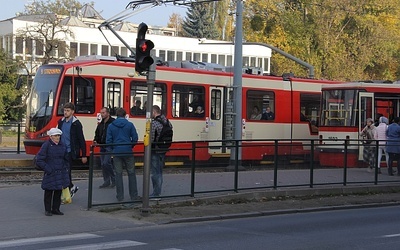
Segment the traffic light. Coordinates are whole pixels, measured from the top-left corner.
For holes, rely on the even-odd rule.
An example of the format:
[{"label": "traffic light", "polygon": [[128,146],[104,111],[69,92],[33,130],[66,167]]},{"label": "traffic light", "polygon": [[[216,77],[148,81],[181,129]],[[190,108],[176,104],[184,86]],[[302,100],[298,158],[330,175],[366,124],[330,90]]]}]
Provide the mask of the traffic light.
[{"label": "traffic light", "polygon": [[141,23],[138,28],[136,43],[135,67],[135,70],[141,74],[146,71],[149,71],[149,67],[154,63],[154,61],[150,54],[150,52],[154,47],[154,43],[150,40],[146,40],[145,37],[148,27],[145,23]]}]

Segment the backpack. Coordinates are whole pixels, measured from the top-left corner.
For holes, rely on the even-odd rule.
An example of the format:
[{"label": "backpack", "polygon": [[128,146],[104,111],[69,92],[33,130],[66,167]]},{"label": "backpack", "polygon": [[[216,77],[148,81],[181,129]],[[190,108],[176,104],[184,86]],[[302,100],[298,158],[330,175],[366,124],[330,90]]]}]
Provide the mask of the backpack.
[{"label": "backpack", "polygon": [[163,125],[161,132],[157,141],[156,148],[161,149],[168,151],[168,150],[172,143],[173,135],[173,130],[169,123],[168,118],[165,124],[160,117],[158,117],[155,120],[159,122]]}]

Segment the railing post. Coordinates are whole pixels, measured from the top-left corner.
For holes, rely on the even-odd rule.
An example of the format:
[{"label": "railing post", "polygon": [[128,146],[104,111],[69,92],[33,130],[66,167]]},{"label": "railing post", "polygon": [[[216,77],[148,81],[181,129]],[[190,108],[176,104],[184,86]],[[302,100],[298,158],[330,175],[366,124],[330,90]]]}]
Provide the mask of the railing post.
[{"label": "railing post", "polygon": [[21,140],[20,137],[21,129],[21,125],[19,122],[17,128],[18,133],[17,140],[17,154],[20,154],[20,144]]},{"label": "railing post", "polygon": [[343,185],[346,186],[347,184],[347,158],[349,138],[349,136],[346,136],[346,138],[344,142],[344,170],[343,181]]},{"label": "railing post", "polygon": [[239,162],[239,140],[236,140],[235,143],[235,162],[234,179],[234,192],[238,193],[238,178]]},{"label": "railing post", "polygon": [[310,159],[311,157],[310,162],[310,188],[313,188],[313,182],[314,160],[313,162],[314,156],[314,140],[311,140],[311,146]]},{"label": "railing post", "polygon": [[192,155],[191,172],[191,197],[194,197],[195,189],[195,156],[196,156],[195,152],[196,146],[196,142],[193,141],[192,144]]},{"label": "railing post", "polygon": [[276,189],[277,189],[277,180],[278,164],[278,140],[275,140],[274,143],[274,181],[273,188]]},{"label": "railing post", "polygon": [[377,139],[375,145],[376,145],[374,150],[375,152],[374,151],[375,160],[374,158],[375,163],[374,180],[374,184],[377,185],[378,183],[378,170],[380,170],[380,168],[377,168],[381,166],[378,166],[378,158],[379,146],[379,142]]},{"label": "railing post", "polygon": [[[92,144],[90,147],[89,168],[89,173],[88,190],[88,206],[87,204],[88,210],[92,207],[92,201],[93,183],[93,173],[94,155],[94,147]],[[109,152],[104,152],[107,153]]]}]

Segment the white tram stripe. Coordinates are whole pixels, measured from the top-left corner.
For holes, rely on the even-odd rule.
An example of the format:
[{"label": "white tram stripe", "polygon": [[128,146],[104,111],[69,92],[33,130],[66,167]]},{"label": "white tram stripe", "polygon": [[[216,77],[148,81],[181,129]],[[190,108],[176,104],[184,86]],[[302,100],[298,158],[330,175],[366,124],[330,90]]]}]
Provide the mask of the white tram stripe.
[{"label": "white tram stripe", "polygon": [[392,234],[390,235],[384,235],[381,237],[385,238],[398,237],[400,237],[400,234]]},{"label": "white tram stripe", "polygon": [[18,246],[22,246],[35,244],[39,244],[53,242],[57,242],[69,240],[75,240],[86,239],[103,237],[98,235],[92,234],[83,233],[81,234],[64,235],[56,236],[41,237],[35,238],[22,239],[16,240],[0,241],[0,248],[14,247]]},{"label": "white tram stripe", "polygon": [[146,245],[147,243],[140,242],[127,240],[120,240],[122,241],[105,242],[90,244],[86,244],[69,246],[56,248],[46,249],[42,249],[45,250],[95,250],[112,249],[116,249],[124,247],[131,247],[143,245]]}]

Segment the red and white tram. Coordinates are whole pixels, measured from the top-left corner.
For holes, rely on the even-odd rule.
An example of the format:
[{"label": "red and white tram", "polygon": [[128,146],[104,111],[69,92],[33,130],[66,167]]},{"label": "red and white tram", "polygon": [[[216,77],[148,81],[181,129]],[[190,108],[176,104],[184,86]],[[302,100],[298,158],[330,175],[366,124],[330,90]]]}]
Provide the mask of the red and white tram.
[{"label": "red and white tram", "polygon": [[323,166],[344,167],[344,139],[350,139],[347,151],[347,167],[359,167],[363,151],[362,144],[357,140],[361,140],[359,133],[366,124],[366,119],[369,118],[376,120],[381,116],[386,116],[391,122],[395,116],[399,116],[400,106],[400,85],[389,81],[372,81],[368,82],[359,82],[345,83],[333,85],[324,85],[322,88],[322,111],[320,119],[319,135],[321,140],[328,139],[319,147],[320,163]]},{"label": "red and white tram", "polygon": [[[51,128],[56,126],[57,122],[63,115],[63,105],[67,102],[73,102],[76,107],[75,114],[82,123],[88,147],[92,142],[100,109],[105,106],[110,108],[113,116],[116,108],[123,107],[129,114],[129,118],[135,125],[138,131],[139,139],[143,139],[146,118],[144,110],[147,97],[146,77],[135,75],[133,64],[117,61],[113,58],[90,59],[86,57],[62,64],[43,65],[38,70],[33,83],[27,107],[27,120],[26,133],[24,142],[26,153],[35,155],[46,138],[46,132]],[[207,140],[223,140],[228,138],[229,117],[227,113],[231,112],[232,102],[231,97],[233,74],[220,69],[213,70],[156,66],[156,79],[153,98],[155,104],[159,105],[174,127],[174,143],[172,147],[186,150],[171,150],[167,156],[173,156],[191,158],[191,141],[204,141],[204,146],[210,146]],[[244,74],[242,84],[242,97],[243,139],[291,139],[290,147],[283,147],[278,153],[289,157],[293,154],[303,155],[309,153],[309,148],[303,146],[299,139],[318,139],[318,114],[320,109],[321,85],[335,82],[295,78],[284,79],[280,77]],[[273,147],[252,147],[247,149],[243,147],[242,160],[252,160],[261,161],[274,154]],[[213,142],[212,147],[196,148],[196,160],[208,161],[213,156],[229,153],[229,149],[218,146]],[[273,119],[267,120],[258,119],[268,107],[274,114]],[[200,106],[204,111],[202,115],[198,115],[193,111]],[[134,148],[139,152],[143,152],[143,145]]]}]

